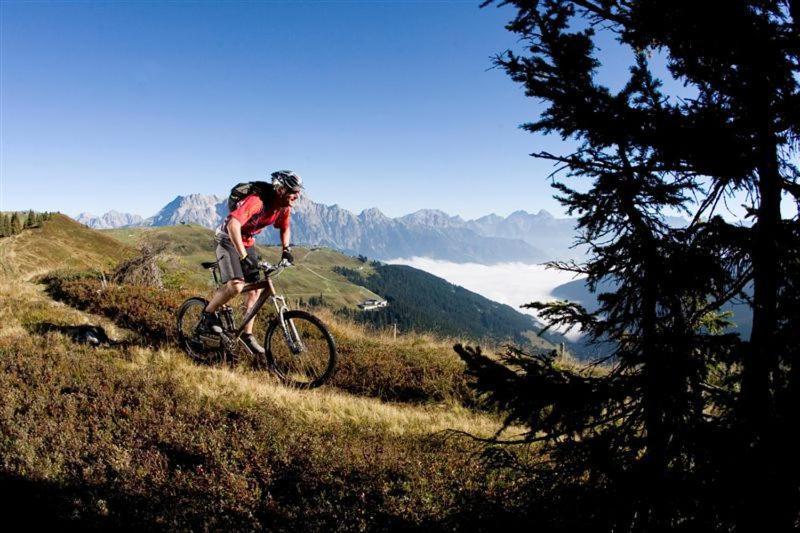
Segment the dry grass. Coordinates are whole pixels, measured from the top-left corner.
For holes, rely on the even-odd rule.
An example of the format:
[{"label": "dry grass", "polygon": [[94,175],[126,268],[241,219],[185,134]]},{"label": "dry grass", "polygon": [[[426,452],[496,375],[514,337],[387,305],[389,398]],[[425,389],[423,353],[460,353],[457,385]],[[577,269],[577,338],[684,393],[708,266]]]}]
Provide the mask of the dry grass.
[{"label": "dry grass", "polygon": [[0,484],[20,495],[19,506],[31,501],[39,502],[38,516],[90,527],[144,527],[150,529],[224,529],[329,530],[467,528],[512,515],[519,501],[514,472],[485,471],[474,455],[476,444],[464,439],[443,439],[437,432],[448,427],[486,435],[499,427],[496,419],[455,406],[387,404],[373,398],[356,397],[333,389],[307,392],[285,388],[264,374],[194,365],[173,348],[152,349],[140,346],[93,349],[74,343],[59,333],[31,337],[27,328],[37,321],[72,323],[97,319],[49,300],[37,286],[0,282],[0,295],[17,310],[2,309],[0,333]]},{"label": "dry grass", "polygon": [[357,396],[329,388],[307,391],[298,390],[282,386],[265,373],[242,372],[225,369],[209,369],[191,365],[181,371],[187,380],[194,385],[201,394],[222,401],[228,398],[239,398],[244,397],[259,401],[267,401],[272,405],[291,412],[290,417],[300,423],[332,428],[347,427],[348,431],[378,432],[395,435],[428,435],[451,429],[466,431],[481,436],[488,436],[497,431],[500,425],[497,418],[456,405],[413,405],[385,402],[374,398]]},{"label": "dry grass", "polygon": [[[330,388],[308,391],[303,391],[283,386],[268,373],[222,367],[214,368],[193,364],[183,353],[172,347],[153,349],[139,343],[123,351],[127,367],[146,372],[160,367],[180,376],[185,385],[195,388],[201,395],[217,399],[249,397],[254,400],[264,400],[292,411],[299,421],[322,424],[371,425],[373,429],[400,435],[431,433],[450,428],[473,432],[479,435],[487,435],[496,431],[499,426],[496,417],[476,412],[456,404],[444,403],[418,406],[384,402],[368,397],[360,397]],[[0,338],[12,343],[30,338],[31,329],[38,323],[45,322],[65,325],[96,324],[104,327],[112,338],[119,340],[139,340],[132,331],[118,326],[108,318],[84,312],[47,298],[43,286],[25,282],[18,284],[0,279],[0,297],[6,305],[0,307]],[[370,330],[359,325],[337,322],[334,328],[337,334],[357,342],[366,342]],[[419,338],[394,340],[388,337],[369,339],[376,344],[386,344],[385,350],[395,353],[421,342]],[[452,349],[440,340],[424,347],[445,353]],[[331,319],[323,309],[322,316]]]},{"label": "dry grass", "polygon": [[[109,268],[112,262],[100,253],[78,261],[62,258],[69,240],[55,232],[55,254],[37,267],[31,243],[5,239],[0,246],[0,300],[0,490],[11,496],[5,502],[28,518],[30,526],[167,530],[461,530],[518,528],[525,523],[526,477],[515,470],[491,468],[479,460],[480,445],[469,439],[450,436],[443,430],[454,429],[486,437],[501,427],[498,415],[469,409],[476,403],[451,344],[457,339],[439,339],[426,335],[392,337],[342,320],[323,310],[316,310],[332,329],[341,350],[341,368],[332,386],[311,392],[285,388],[267,374],[244,369],[195,365],[170,343],[175,309],[185,295],[176,291],[110,286],[90,277],[66,276],[57,281],[61,297],[76,307],[52,300],[41,286],[27,280],[67,263],[77,268]],[[56,332],[38,333],[37,326],[45,324],[67,325],[94,323],[103,326],[114,339],[131,341],[123,346],[90,348]],[[102,250],[109,242],[94,242],[93,234],[68,226],[88,249]],[[538,458],[520,452],[522,464]]]},{"label": "dry grass", "polygon": [[64,215],[57,214],[37,228],[29,229],[16,236],[0,239],[0,274],[15,280],[20,279],[28,280],[54,269],[111,269],[120,261],[130,257],[134,250],[107,236],[83,226]]},{"label": "dry grass", "polygon": [[119,341],[132,340],[137,336],[128,329],[118,326],[108,318],[83,312],[49,298],[45,293],[45,286],[28,282],[14,280],[7,277],[0,277],[0,338],[26,336],[38,325],[45,323],[65,326],[70,325],[93,324],[103,327],[111,338]]},{"label": "dry grass", "polygon": [[[340,358],[336,373],[330,385],[355,394],[379,398],[384,400],[420,403],[443,402],[474,406],[479,403],[468,385],[464,372],[464,365],[447,342],[422,335],[409,335],[391,339],[346,321],[321,308],[315,310],[330,327],[337,343]],[[82,309],[111,318],[120,326],[136,330],[150,346],[174,346],[174,328],[176,312],[182,301],[191,294],[185,291],[161,290],[104,283],[95,276],[68,273],[49,275],[45,280],[53,297]],[[256,327],[257,333],[264,323],[263,317]]]}]

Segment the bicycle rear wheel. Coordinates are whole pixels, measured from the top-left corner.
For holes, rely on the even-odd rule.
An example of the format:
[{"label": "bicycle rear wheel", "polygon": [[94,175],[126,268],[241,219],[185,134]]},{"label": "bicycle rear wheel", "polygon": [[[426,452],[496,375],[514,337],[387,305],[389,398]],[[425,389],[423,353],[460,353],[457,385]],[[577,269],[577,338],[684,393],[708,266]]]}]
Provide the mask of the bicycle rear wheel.
[{"label": "bicycle rear wheel", "polygon": [[270,322],[266,335],[265,346],[265,357],[268,365],[285,384],[304,389],[318,387],[330,379],[334,373],[338,356],[335,341],[326,327],[318,318],[304,311],[294,310],[283,314],[289,337],[288,339],[277,317]]},{"label": "bicycle rear wheel", "polygon": [[[209,302],[203,298],[195,297],[187,300],[182,304],[178,312],[176,326],[178,342],[181,348],[193,359],[204,362],[209,362],[213,360],[219,359],[221,351],[220,345],[214,346],[210,346],[197,335],[196,330],[201,318],[203,311]],[[219,339],[215,342],[219,343]]]}]

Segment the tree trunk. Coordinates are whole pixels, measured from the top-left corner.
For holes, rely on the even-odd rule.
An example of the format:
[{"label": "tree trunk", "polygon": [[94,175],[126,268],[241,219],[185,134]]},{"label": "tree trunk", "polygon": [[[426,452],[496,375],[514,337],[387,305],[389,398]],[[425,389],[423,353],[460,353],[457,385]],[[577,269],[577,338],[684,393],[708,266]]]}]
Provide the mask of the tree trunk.
[{"label": "tree trunk", "polygon": [[[772,453],[774,440],[771,434],[774,419],[770,379],[778,361],[774,339],[777,331],[777,308],[779,248],[777,242],[781,222],[780,201],[781,191],[776,137],[771,130],[771,115],[769,107],[769,91],[761,91],[762,113],[759,122],[763,125],[759,137],[758,191],[760,200],[756,223],[753,229],[752,256],[754,293],[753,298],[753,326],[749,347],[744,360],[742,383],[742,412],[745,430],[747,485],[744,492],[748,501],[740,508],[744,514],[739,522],[743,531],[750,531],[768,527],[769,521],[775,519],[774,506],[777,502],[771,495],[775,482],[775,458]],[[762,79],[758,85],[766,84]]]},{"label": "tree trunk", "polygon": [[647,259],[645,289],[643,296],[642,343],[642,352],[644,359],[644,386],[643,396],[645,415],[646,443],[647,450],[644,459],[644,480],[648,489],[646,509],[642,512],[642,531],[652,531],[663,527],[666,474],[666,449],[667,431],[665,425],[665,376],[664,359],[661,347],[657,344],[656,319],[657,291],[655,287],[655,271],[651,269],[652,262]]},{"label": "tree trunk", "polygon": [[[642,296],[639,349],[642,357],[644,385],[642,393],[646,439],[646,450],[642,465],[644,491],[638,509],[639,520],[634,525],[636,531],[651,531],[663,528],[666,518],[664,509],[667,460],[667,447],[668,431],[665,419],[666,397],[668,387],[665,382],[665,359],[662,347],[658,341],[658,318],[657,309],[661,274],[659,253],[655,235],[641,215],[635,204],[633,196],[625,195],[622,200],[622,208],[631,223],[633,232],[643,244],[642,256],[638,258],[642,267]],[[624,174],[633,184],[637,180],[627,158],[627,147],[624,141],[619,143],[618,153],[623,164]]]}]

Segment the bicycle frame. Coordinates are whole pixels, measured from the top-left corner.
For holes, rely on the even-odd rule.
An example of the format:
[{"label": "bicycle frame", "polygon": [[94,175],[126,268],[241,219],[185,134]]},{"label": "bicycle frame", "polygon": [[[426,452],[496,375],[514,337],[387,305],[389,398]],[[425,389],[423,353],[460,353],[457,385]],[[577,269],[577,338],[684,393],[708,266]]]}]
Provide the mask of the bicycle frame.
[{"label": "bicycle frame", "polygon": [[303,349],[302,342],[294,325],[290,319],[287,327],[287,323],[284,319],[284,313],[289,310],[284,296],[277,295],[271,278],[268,276],[263,280],[247,284],[242,288],[242,293],[249,292],[256,290],[263,290],[254,304],[244,317],[240,326],[236,329],[232,340],[239,339],[244,331],[245,325],[254,318],[264,305],[268,299],[271,299],[276,311],[277,318],[293,352],[300,353]]}]

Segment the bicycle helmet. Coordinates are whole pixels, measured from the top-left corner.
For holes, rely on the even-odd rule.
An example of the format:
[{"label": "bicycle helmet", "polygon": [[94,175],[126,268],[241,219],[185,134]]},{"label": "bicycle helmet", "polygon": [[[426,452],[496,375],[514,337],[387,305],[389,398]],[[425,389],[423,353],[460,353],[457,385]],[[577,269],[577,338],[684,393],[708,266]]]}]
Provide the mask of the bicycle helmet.
[{"label": "bicycle helmet", "polygon": [[272,173],[271,176],[273,185],[279,185],[293,192],[299,192],[303,189],[302,180],[300,176],[290,170],[280,170]]}]

